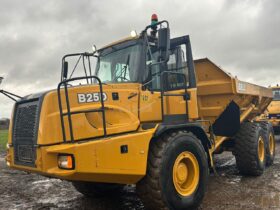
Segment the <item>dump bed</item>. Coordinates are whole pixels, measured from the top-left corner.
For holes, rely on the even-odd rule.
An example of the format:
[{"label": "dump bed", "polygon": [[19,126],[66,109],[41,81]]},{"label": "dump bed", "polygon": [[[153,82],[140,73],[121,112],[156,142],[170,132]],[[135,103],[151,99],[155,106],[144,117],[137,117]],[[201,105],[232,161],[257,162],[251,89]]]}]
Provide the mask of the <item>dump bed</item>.
[{"label": "dump bed", "polygon": [[267,107],[271,101],[273,97],[271,89],[256,85],[246,82],[242,81],[228,73],[223,70],[207,58],[194,60],[195,66],[197,83],[198,95],[198,99],[199,115],[201,119],[206,120],[210,120],[212,124],[220,116],[230,103],[230,102],[234,101],[238,105],[240,109],[240,114],[248,109],[253,103],[254,109],[249,113],[251,114],[246,115],[246,119],[251,120],[264,111]]}]

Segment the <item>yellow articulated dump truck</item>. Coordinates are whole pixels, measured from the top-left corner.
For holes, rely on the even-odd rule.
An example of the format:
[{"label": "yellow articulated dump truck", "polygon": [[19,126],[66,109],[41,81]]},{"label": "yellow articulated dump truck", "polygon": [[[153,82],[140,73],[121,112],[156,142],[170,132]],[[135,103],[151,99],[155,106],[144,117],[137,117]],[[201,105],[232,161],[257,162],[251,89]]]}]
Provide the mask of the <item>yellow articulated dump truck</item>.
[{"label": "yellow articulated dump truck", "polygon": [[[136,191],[147,209],[191,209],[199,206],[207,188],[209,169],[214,168],[213,155],[224,151],[232,151],[236,158],[237,166],[241,174],[254,176],[263,174],[265,167],[273,163],[275,147],[273,131],[267,121],[256,122],[255,118],[265,110],[272,99],[272,91],[266,88],[243,82],[225,72],[208,59],[193,60],[189,35],[171,38],[168,21],[159,21],[153,14],[152,24],[148,26],[138,35],[134,32],[127,38],[104,47],[91,53],[76,53],[65,55],[62,60],[61,81],[56,89],[41,93],[29,95],[20,99],[15,103],[7,147],[7,164],[12,168],[70,181],[78,191],[87,196],[102,196],[119,192],[127,184],[136,184]],[[79,61],[82,75],[74,77]],[[93,71],[93,59],[97,61]],[[77,62],[72,61],[76,58]]]},{"label": "yellow articulated dump truck", "polygon": [[280,88],[278,84],[277,86],[271,87],[271,88],[273,92],[273,100],[270,104],[267,109],[268,111],[268,115],[269,121],[273,126],[275,134],[280,134]]}]

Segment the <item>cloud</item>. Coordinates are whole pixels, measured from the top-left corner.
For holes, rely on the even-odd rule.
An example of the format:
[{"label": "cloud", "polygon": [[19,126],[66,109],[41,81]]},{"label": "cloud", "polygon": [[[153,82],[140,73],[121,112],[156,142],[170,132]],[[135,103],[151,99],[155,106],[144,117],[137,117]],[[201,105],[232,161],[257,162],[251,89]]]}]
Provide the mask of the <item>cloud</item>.
[{"label": "cloud", "polygon": [[[13,92],[23,95],[48,89],[55,88],[60,78],[61,59],[64,54],[74,52],[88,51],[93,43],[99,47],[128,35],[131,30],[136,29],[139,33],[150,21],[151,13],[157,13],[160,19],[167,19],[170,23],[172,36],[190,34],[195,58],[208,57],[234,75],[238,75],[240,79],[264,85],[274,84],[280,81],[279,69],[280,63],[280,26],[279,1],[259,0],[235,0],[231,1],[221,0],[191,0],[187,1],[181,0],[168,1],[116,0],[111,1],[83,0],[78,1],[70,0],[54,1],[31,0],[23,2],[19,0],[12,1],[2,0],[0,10],[0,75],[5,77],[2,87]],[[11,112],[12,102],[1,96],[0,117],[9,117]]]}]

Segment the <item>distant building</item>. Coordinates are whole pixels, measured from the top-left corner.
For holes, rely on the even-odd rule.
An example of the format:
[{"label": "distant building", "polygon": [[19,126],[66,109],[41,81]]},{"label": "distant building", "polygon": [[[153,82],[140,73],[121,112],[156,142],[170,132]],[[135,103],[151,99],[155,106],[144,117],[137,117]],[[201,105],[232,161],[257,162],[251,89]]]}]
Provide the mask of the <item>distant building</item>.
[{"label": "distant building", "polygon": [[10,120],[11,119],[5,118],[1,118],[0,121],[0,130],[7,130],[9,128]]}]

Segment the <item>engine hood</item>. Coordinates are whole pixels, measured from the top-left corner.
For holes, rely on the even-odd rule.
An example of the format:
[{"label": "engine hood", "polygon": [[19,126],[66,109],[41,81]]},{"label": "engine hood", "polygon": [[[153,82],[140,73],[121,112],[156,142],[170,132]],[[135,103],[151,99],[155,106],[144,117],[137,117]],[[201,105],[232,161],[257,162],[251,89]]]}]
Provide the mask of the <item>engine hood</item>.
[{"label": "engine hood", "polygon": [[[140,123],[138,114],[140,85],[133,83],[125,83],[120,84],[113,84],[103,85],[103,95],[105,111],[105,120],[107,135],[117,134],[134,131],[138,129]],[[83,111],[95,109],[100,109],[101,105],[100,100],[100,91],[98,85],[86,85],[82,86],[68,87],[68,94],[71,112],[81,112],[81,113],[71,115],[72,125],[74,140],[81,140],[99,137],[103,137],[104,131],[102,113],[100,112],[82,112]],[[27,96],[29,99],[39,97],[43,98],[41,106],[38,135],[38,141],[37,143],[42,145],[63,142],[63,138],[61,117],[59,109],[58,95],[57,90],[51,90],[51,91],[34,94]],[[66,114],[63,118],[66,137],[66,141],[70,141],[69,117]],[[67,113],[66,99],[63,87],[61,90],[61,101],[63,113]]]}]

